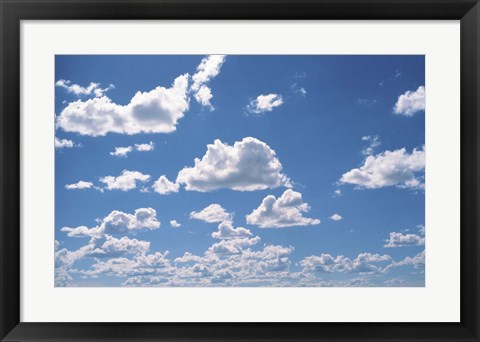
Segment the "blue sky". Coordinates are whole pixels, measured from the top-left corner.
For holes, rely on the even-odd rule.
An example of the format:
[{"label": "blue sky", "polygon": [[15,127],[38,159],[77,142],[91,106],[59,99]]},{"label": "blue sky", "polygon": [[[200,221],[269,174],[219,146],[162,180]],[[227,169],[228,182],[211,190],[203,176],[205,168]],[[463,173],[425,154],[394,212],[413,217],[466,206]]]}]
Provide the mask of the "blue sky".
[{"label": "blue sky", "polygon": [[55,286],[424,286],[425,202],[425,87],[424,56],[161,56],[56,55],[55,113],[56,117],[55,232],[56,243]]}]

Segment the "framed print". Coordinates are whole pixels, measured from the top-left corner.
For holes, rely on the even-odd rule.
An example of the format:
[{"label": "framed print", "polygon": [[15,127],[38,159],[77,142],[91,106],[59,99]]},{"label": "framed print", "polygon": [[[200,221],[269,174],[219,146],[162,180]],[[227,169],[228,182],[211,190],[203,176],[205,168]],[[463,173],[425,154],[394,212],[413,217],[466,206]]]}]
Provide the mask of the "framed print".
[{"label": "framed print", "polygon": [[479,69],[480,5],[474,0],[384,1],[168,1],[0,1],[1,19],[1,246],[1,341],[122,340],[196,341],[217,340],[343,340],[479,341],[478,226]]}]

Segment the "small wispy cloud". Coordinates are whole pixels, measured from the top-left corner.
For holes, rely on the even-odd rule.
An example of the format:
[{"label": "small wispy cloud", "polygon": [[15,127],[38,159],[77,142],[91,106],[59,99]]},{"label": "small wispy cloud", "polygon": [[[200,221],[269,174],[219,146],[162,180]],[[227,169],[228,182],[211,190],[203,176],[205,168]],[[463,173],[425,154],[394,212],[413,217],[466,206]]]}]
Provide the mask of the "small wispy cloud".
[{"label": "small wispy cloud", "polygon": [[362,154],[366,156],[372,155],[375,152],[376,148],[380,146],[381,142],[379,136],[377,135],[372,136],[368,135],[369,136],[363,136],[361,140],[366,142],[369,144],[362,149]]},{"label": "small wispy cloud", "polygon": [[116,87],[112,84],[105,88],[101,88],[99,83],[91,82],[88,86],[84,87],[77,84],[74,84],[69,80],[60,79],[54,84],[58,87],[64,88],[68,93],[71,93],[77,96],[84,96],[93,95],[96,97],[103,97],[106,92],[115,88]]},{"label": "small wispy cloud", "polygon": [[148,143],[140,144],[136,144],[133,146],[119,147],[115,147],[115,151],[111,152],[110,151],[110,155],[118,157],[122,157],[127,158],[128,154],[135,150],[139,152],[143,152],[152,151],[155,149],[155,144],[151,141]]}]

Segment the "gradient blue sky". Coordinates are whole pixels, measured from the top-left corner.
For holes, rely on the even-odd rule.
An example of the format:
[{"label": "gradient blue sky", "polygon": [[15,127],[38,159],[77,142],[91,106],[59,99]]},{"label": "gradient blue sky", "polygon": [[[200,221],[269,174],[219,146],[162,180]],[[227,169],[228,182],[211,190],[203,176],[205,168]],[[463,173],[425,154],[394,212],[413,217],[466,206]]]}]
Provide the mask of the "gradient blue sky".
[{"label": "gradient blue sky", "polygon": [[[424,100],[425,66],[423,56],[228,56],[215,60],[208,56],[69,56],[60,55],[55,59],[55,107],[57,126],[55,192],[56,286],[424,286],[424,223],[425,219],[424,158],[425,129]],[[195,158],[201,159],[217,138],[226,146],[253,136],[255,146],[275,153],[275,159],[282,164],[281,174],[289,178],[290,184],[265,184],[263,189],[248,191],[233,190],[225,181],[223,188],[205,191],[185,190],[186,183],[177,184],[179,191],[160,195],[152,186],[162,174],[175,184],[180,169],[193,167]],[[170,88],[176,78],[188,73],[185,97],[188,104],[171,132],[108,132],[96,135],[86,130],[96,125],[91,119],[108,115],[108,104],[126,106],[137,92],[149,92],[158,87]],[[68,236],[65,227],[96,227],[114,210],[133,215],[138,208],[153,208],[161,227],[154,229],[139,228],[126,232],[91,232],[83,236]],[[270,194],[278,198],[287,191],[297,197],[293,204],[282,209],[295,216],[293,226],[275,227],[276,212],[267,217],[270,227],[260,228],[263,217],[246,219]],[[212,236],[220,222],[210,223],[191,217],[191,212],[198,212],[212,204],[218,204],[229,213],[232,229],[247,228],[219,239]],[[100,179],[106,176],[119,176],[125,169],[151,176],[147,182],[136,182],[134,189],[110,191]],[[195,75],[205,76],[198,84],[211,90],[210,106],[196,101]],[[219,242],[236,249],[235,253],[208,253],[208,249]],[[116,148],[132,146],[132,151],[125,156],[110,155]],[[151,143],[155,147],[150,151],[138,151],[134,145]],[[69,189],[65,186],[90,181],[85,189]],[[197,257],[187,262],[179,260],[186,252]],[[250,172],[240,167],[238,178]],[[176,220],[182,226],[173,228],[170,220]],[[155,99],[161,107],[166,99]],[[334,214],[341,216],[341,220],[332,220]],[[102,244],[110,238],[113,245]],[[248,168],[256,169],[254,160]],[[160,115],[170,115],[167,109]]]}]

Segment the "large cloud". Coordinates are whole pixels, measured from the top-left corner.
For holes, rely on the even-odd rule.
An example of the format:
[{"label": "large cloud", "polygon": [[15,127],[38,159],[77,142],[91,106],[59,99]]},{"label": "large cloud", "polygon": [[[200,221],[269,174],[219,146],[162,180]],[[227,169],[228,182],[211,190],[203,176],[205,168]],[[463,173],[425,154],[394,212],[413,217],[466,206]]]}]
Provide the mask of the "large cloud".
[{"label": "large cloud", "polygon": [[255,138],[247,137],[240,141],[235,142],[233,146],[223,143],[218,139],[212,144],[207,145],[207,153],[200,159],[196,158],[194,167],[186,167],[180,171],[177,177],[176,183],[185,184],[185,189],[206,192],[223,188],[241,191],[252,191],[270,188],[275,188],[280,186],[291,187],[290,179],[282,172],[282,166],[276,155],[275,151],[265,143]]},{"label": "large cloud", "polygon": [[340,182],[358,185],[360,188],[375,189],[390,186],[396,186],[404,188],[425,188],[421,178],[425,168],[425,146],[421,150],[413,149],[412,153],[408,153],[405,148],[393,151],[386,151],[380,154],[373,156],[368,156],[361,167],[353,169],[342,175]]},{"label": "large cloud", "polygon": [[135,210],[134,215],[115,210],[109,213],[97,226],[90,228],[83,226],[73,228],[67,227],[63,227],[60,231],[66,232],[68,236],[73,237],[94,236],[104,234],[124,234],[133,233],[140,230],[151,230],[158,229],[161,224],[157,219],[155,210],[151,208],[140,208]]},{"label": "large cloud", "polygon": [[319,219],[308,218],[303,216],[303,212],[307,212],[311,209],[308,204],[303,202],[301,193],[288,189],[277,199],[274,195],[269,195],[263,199],[262,204],[250,214],[246,216],[247,224],[257,225],[261,228],[277,228],[295,226],[317,225],[321,223]]},{"label": "large cloud", "polygon": [[399,97],[395,105],[394,110],[395,114],[399,114],[407,116],[412,116],[416,113],[420,111],[425,111],[425,90],[424,86],[419,86],[416,91],[408,91],[401,95]]},{"label": "large cloud", "polygon": [[94,98],[84,101],[80,100],[68,104],[57,118],[57,126],[68,132],[75,132],[83,135],[96,136],[103,136],[109,133],[134,134],[141,133],[169,133],[175,131],[178,120],[182,118],[189,107],[187,94],[189,74],[185,74],[176,78],[171,88],[158,87],[148,92],[137,92],[127,105],[115,104],[110,98],[103,96]]}]

